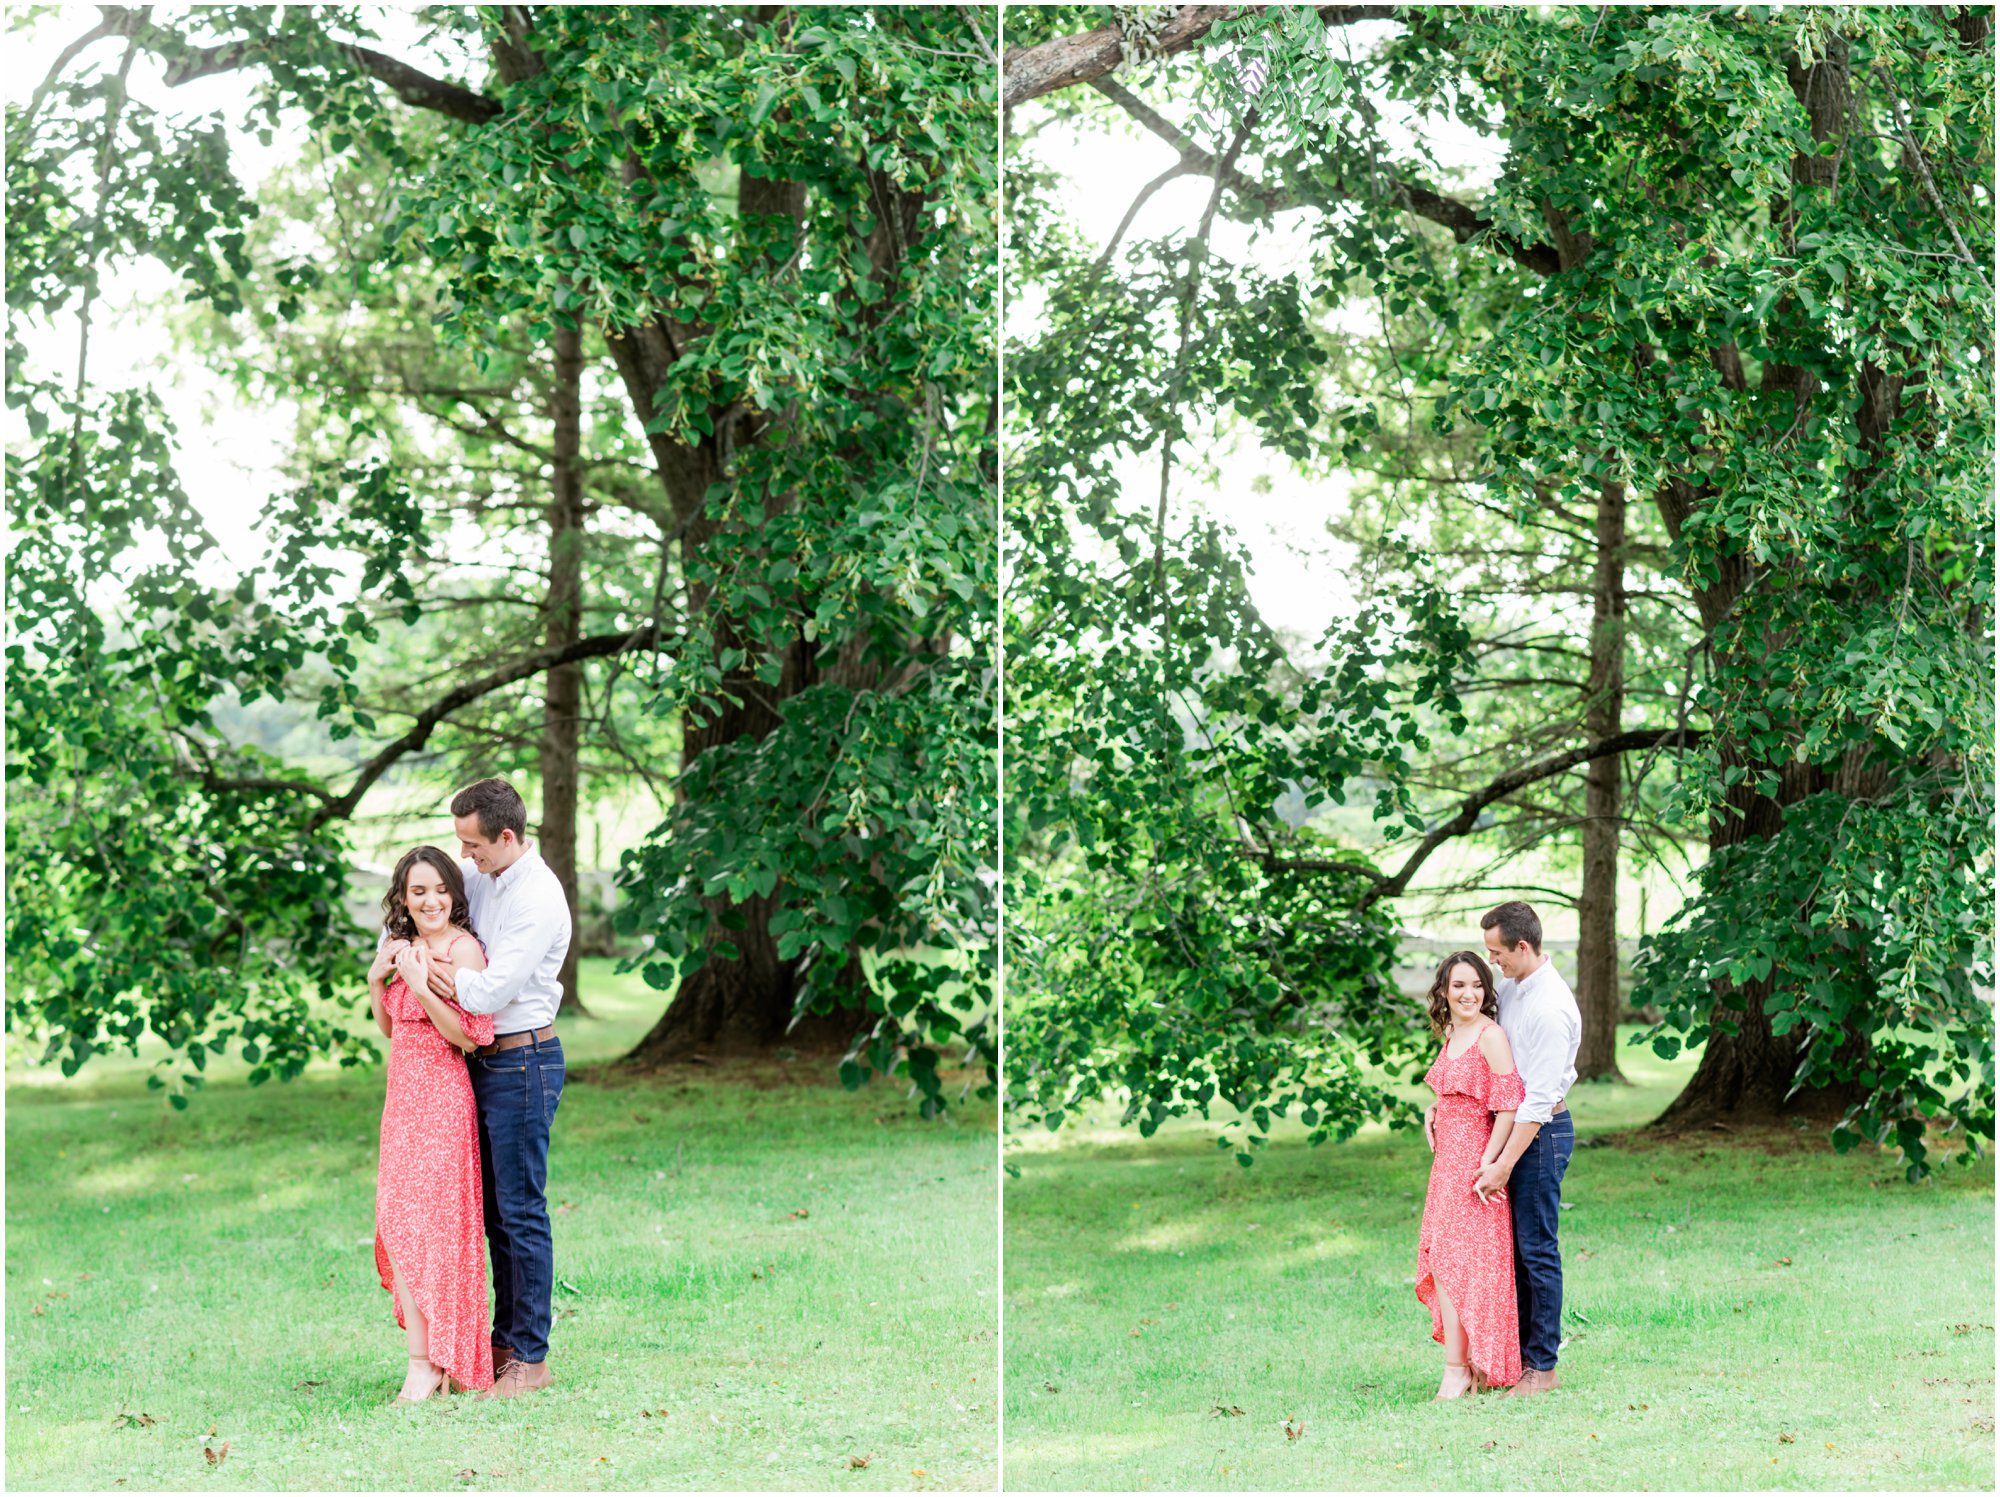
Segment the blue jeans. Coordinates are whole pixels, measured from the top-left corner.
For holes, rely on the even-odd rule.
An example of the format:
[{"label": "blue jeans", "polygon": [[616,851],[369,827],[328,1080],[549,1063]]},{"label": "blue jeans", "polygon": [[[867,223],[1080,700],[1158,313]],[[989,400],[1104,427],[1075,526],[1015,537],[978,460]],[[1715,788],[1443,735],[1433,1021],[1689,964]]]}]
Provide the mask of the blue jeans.
[{"label": "blue jeans", "polygon": [[564,1058],[558,1038],[467,1059],[478,1112],[485,1227],[489,1246],[494,1294],[492,1339],[508,1345],[523,1362],[540,1363],[546,1358],[552,1321],[553,1245],[545,1194],[550,1131],[564,1083]]},{"label": "blue jeans", "polygon": [[1548,1371],[1556,1368],[1562,1305],[1562,1269],[1558,1241],[1561,1183],[1574,1148],[1574,1127],[1570,1112],[1563,1111],[1544,1124],[1515,1165],[1507,1186],[1511,1207],[1519,1332],[1524,1368]]}]

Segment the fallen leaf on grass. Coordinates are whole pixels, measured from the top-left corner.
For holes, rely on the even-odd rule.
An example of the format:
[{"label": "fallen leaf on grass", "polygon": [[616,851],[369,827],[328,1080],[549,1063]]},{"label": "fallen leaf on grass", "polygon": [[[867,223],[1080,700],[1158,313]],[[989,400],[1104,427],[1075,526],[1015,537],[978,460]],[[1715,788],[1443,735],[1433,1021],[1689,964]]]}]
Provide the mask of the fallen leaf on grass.
[{"label": "fallen leaf on grass", "polygon": [[308,1391],[325,1385],[325,1380],[304,1380],[294,1385],[295,1390],[303,1389]]},{"label": "fallen leaf on grass", "polygon": [[872,1455],[850,1455],[847,1464],[849,1469],[864,1469],[869,1465]]},{"label": "fallen leaf on grass", "polygon": [[1295,1442],[1305,1433],[1305,1422],[1301,1420],[1294,1423],[1288,1416],[1285,1422],[1285,1434],[1288,1442]]},{"label": "fallen leaf on grass", "polygon": [[65,1291],[50,1291],[45,1297],[49,1299],[67,1299],[70,1295]]},{"label": "fallen leaf on grass", "polygon": [[1655,1183],[1664,1185],[1670,1183],[1669,1177],[1657,1173],[1653,1173],[1652,1178]]},{"label": "fallen leaf on grass", "polygon": [[1790,1256],[1781,1257],[1776,1260],[1777,1265],[1782,1266],[1790,1266],[1793,1260]]},{"label": "fallen leaf on grass", "polygon": [[459,1470],[455,1473],[457,1478],[461,1480],[471,1480],[476,1478],[479,1474],[477,1470],[473,1468],[464,1468]]},{"label": "fallen leaf on grass", "polygon": [[573,1203],[567,1200],[561,1200],[557,1209],[559,1213],[567,1213],[572,1212],[576,1209]]},{"label": "fallen leaf on grass", "polygon": [[922,1468],[916,1468],[912,1470],[912,1476],[916,1478],[923,1478],[928,1474],[926,1470]]},{"label": "fallen leaf on grass", "polygon": [[88,1281],[92,1279],[93,1275],[88,1272],[83,1272],[78,1274],[78,1281]]},{"label": "fallen leaf on grass", "polygon": [[38,1317],[46,1316],[44,1307],[41,1303],[37,1302],[31,1306],[31,1315]]},{"label": "fallen leaf on grass", "polygon": [[1232,1405],[1226,1406],[1217,1404],[1213,1408],[1211,1417],[1243,1417],[1247,1413],[1239,1406]]},{"label": "fallen leaf on grass", "polygon": [[807,1219],[809,1216],[809,1210],[803,1207],[793,1210],[790,1214],[791,1219]]},{"label": "fallen leaf on grass", "polygon": [[1490,1451],[1497,1447],[1497,1441],[1489,1440],[1482,1444],[1481,1449]]},{"label": "fallen leaf on grass", "polygon": [[203,1453],[210,1467],[220,1466],[227,1456],[229,1449],[229,1442],[225,1440],[219,1448],[214,1448],[204,1445]]},{"label": "fallen leaf on grass", "polygon": [[1786,1444],[1790,1444],[1795,1443],[1795,1436],[1786,1432],[1780,1432],[1777,1438],[1779,1443]]},{"label": "fallen leaf on grass", "polygon": [[1644,1403],[1634,1404],[1628,1403],[1628,1410],[1639,1411],[1644,1411],[1649,1409],[1649,1405]]},{"label": "fallen leaf on grass", "polygon": [[123,1428],[129,1425],[133,1427],[150,1426],[159,1423],[155,1417],[142,1412],[135,1414],[124,1412],[118,1412],[110,1423],[113,1429]]},{"label": "fallen leaf on grass", "polygon": [[1051,1382],[1045,1381],[1044,1386],[1046,1391],[1052,1394],[1060,1393],[1060,1388]]}]

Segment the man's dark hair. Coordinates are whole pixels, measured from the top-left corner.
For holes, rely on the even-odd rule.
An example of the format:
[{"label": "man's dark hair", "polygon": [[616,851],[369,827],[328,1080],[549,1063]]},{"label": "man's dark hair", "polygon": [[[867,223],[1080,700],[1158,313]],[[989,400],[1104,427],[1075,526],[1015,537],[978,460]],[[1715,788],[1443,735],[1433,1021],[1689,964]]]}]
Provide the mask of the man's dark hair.
[{"label": "man's dark hair", "polygon": [[1525,902],[1516,900],[1499,904],[1481,917],[1480,924],[1482,930],[1498,928],[1503,945],[1510,951],[1525,939],[1538,954],[1542,948],[1542,925],[1534,909]]},{"label": "man's dark hair", "polygon": [[449,805],[454,818],[476,815],[482,836],[489,840],[497,839],[503,830],[512,830],[517,841],[526,839],[526,806],[518,791],[506,780],[499,778],[486,778],[457,791]]}]

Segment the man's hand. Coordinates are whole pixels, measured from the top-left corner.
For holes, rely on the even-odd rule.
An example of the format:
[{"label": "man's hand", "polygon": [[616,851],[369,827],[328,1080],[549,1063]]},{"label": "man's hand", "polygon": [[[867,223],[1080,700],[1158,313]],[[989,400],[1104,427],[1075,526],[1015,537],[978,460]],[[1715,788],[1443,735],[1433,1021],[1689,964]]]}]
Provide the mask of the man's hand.
[{"label": "man's hand", "polygon": [[1437,1146],[1435,1131],[1436,1103],[1426,1108],[1423,1117],[1423,1130],[1430,1150],[1435,1154]]},{"label": "man's hand", "polygon": [[1473,1183],[1473,1192],[1486,1204],[1503,1197],[1512,1170],[1498,1159],[1484,1162]]},{"label": "man's hand", "polygon": [[456,991],[454,973],[455,969],[449,962],[439,961],[428,966],[428,982],[430,990],[436,997],[446,1000],[455,1000]]},{"label": "man's hand", "polygon": [[386,983],[391,972],[395,970],[397,959],[403,950],[407,949],[410,943],[400,939],[391,939],[378,950],[369,968],[368,977],[370,983]]}]

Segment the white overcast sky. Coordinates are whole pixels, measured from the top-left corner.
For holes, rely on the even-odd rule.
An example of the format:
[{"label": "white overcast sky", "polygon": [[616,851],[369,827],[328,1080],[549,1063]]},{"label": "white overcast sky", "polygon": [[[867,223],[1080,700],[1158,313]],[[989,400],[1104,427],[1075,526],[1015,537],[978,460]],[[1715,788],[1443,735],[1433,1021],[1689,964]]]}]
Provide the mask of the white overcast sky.
[{"label": "white overcast sky", "polygon": [[[151,258],[122,264],[106,276],[94,312],[87,379],[97,389],[156,387],[179,433],[178,474],[232,565],[248,565],[260,551],[255,518],[281,478],[277,469],[297,417],[294,408],[244,404],[224,381],[171,347],[160,307],[179,299],[178,278]],[[65,5],[6,32],[5,87],[8,102],[26,102],[65,46],[88,31],[100,17],[94,5]],[[165,87],[158,62],[141,52],[129,78],[131,97],[170,115],[190,119],[214,112],[233,127],[241,123],[252,96],[250,73],[222,73],[175,88]],[[54,318],[23,317],[16,330],[37,372],[75,377],[79,323],[74,304]],[[309,137],[296,118],[265,147],[246,130],[231,129],[233,168],[253,193],[274,169],[309,152]],[[369,11],[384,50],[422,65],[422,51],[412,14]],[[88,67],[100,75],[115,72],[122,57],[122,39],[100,39],[64,70],[67,78]],[[5,437],[15,451],[24,433],[9,412]],[[79,202],[92,203],[88,172],[80,181]]]},{"label": "white overcast sky", "polygon": [[[1261,451],[1253,433],[1231,433],[1220,450],[1210,449],[1225,477],[1219,487],[1178,461],[1170,493],[1170,514],[1185,518],[1194,506],[1231,521],[1253,556],[1252,594],[1268,621],[1312,639],[1352,605],[1344,575],[1351,559],[1325,535],[1324,521],[1345,504],[1341,481],[1302,479],[1282,455]],[[1060,199],[1071,220],[1096,248],[1107,243],[1140,187],[1173,165],[1176,153],[1160,138],[1126,121],[1110,127],[1046,126],[1031,138],[1008,144],[1052,168],[1062,185]],[[1263,232],[1253,252],[1249,227],[1218,217],[1212,231],[1212,249],[1222,263],[1251,263],[1274,275],[1309,262],[1305,211],[1283,214]],[[1459,171],[1458,190],[1479,192],[1498,175],[1501,147],[1453,120],[1423,122],[1424,139],[1447,176]],[[1168,184],[1151,199],[1127,232],[1127,241],[1195,232],[1212,186],[1207,177],[1189,176]],[[1123,464],[1126,490],[1150,509],[1158,488],[1157,450]],[[1375,46],[1395,23],[1367,22],[1329,32],[1329,46],[1361,56]],[[1408,147],[1407,112],[1383,99],[1386,134],[1399,155]],[[1031,103],[1015,109],[1016,128],[1046,119],[1042,105]],[[1131,82],[1158,105],[1143,75]],[[1023,297],[1017,307],[1032,314],[1032,297]],[[1373,312],[1357,309],[1372,329]],[[1185,124],[1169,104],[1163,111]]]}]

